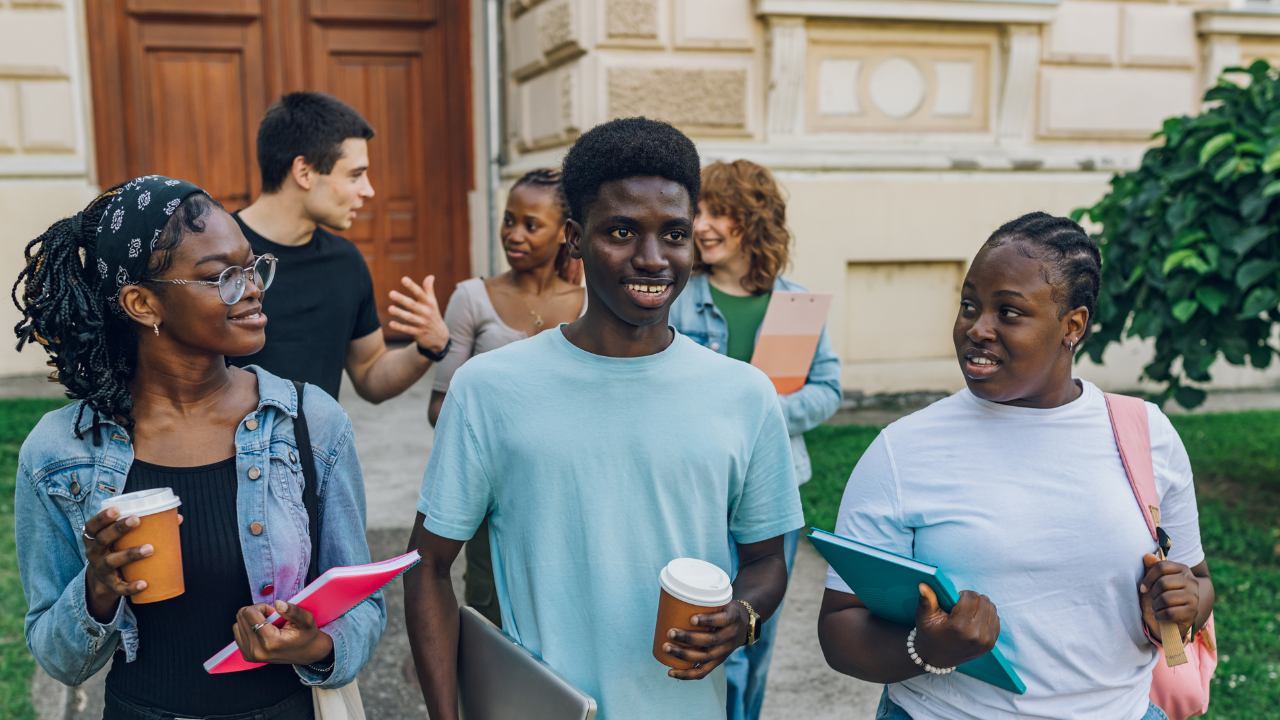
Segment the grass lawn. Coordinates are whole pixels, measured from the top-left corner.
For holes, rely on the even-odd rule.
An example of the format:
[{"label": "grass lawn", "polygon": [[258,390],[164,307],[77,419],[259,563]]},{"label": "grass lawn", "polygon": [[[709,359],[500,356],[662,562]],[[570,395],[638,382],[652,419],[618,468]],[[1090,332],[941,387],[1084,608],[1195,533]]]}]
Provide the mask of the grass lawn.
[{"label": "grass lawn", "polygon": [[[1275,716],[1280,702],[1280,476],[1280,411],[1258,411],[1237,413],[1171,417],[1186,446],[1195,471],[1202,538],[1217,595],[1215,618],[1220,648],[1220,661],[1214,683],[1208,718],[1219,720],[1253,720]],[[805,434],[815,472],[812,480],[802,487],[802,499],[808,524],[832,531],[845,484],[854,465],[874,439],[880,428],[863,426],[821,427]]]},{"label": "grass lawn", "polygon": [[14,527],[14,492],[19,448],[27,434],[43,414],[64,404],[62,400],[0,400],[0,717],[15,720],[35,720],[36,714],[31,702],[30,680],[36,664],[26,648],[23,632],[23,618],[26,608],[17,566]]}]

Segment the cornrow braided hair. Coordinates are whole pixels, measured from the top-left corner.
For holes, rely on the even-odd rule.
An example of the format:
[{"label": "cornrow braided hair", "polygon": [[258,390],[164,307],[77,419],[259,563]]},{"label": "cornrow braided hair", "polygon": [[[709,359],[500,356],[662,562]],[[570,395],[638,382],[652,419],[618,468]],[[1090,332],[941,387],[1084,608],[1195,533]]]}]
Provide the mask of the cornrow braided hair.
[{"label": "cornrow braided hair", "polygon": [[[82,437],[81,423],[86,408],[93,410],[92,426],[95,444],[101,444],[100,428],[103,418],[116,419],[130,432],[134,426],[128,383],[134,375],[137,358],[137,335],[129,319],[114,311],[99,290],[99,282],[107,282],[98,270],[97,229],[112,198],[126,186],[123,182],[94,199],[83,211],[58,221],[24,248],[25,264],[13,286],[10,296],[23,317],[14,327],[19,352],[29,341],[40,343],[52,358],[47,364],[57,369],[48,378],[64,385],[68,399],[83,400],[75,420],[76,437]],[[153,279],[172,263],[172,254],[187,232],[203,232],[204,226],[200,219],[216,202],[199,192],[182,201],[159,235],[145,275],[133,283]]]},{"label": "cornrow braided hair", "polygon": [[[561,178],[561,171],[549,168],[540,168],[529,171],[522,176],[512,185],[512,190],[522,185],[530,185],[553,190],[561,212],[561,226],[570,219],[570,210],[567,199],[564,193]],[[567,244],[562,244],[556,259],[554,267],[558,271],[562,270],[568,263],[570,259]]]},{"label": "cornrow braided hair", "polygon": [[1101,260],[1099,248],[1079,224],[1067,218],[1053,216],[1043,212],[1033,212],[1006,223],[991,235],[983,247],[992,248],[1009,243],[1016,243],[1020,253],[1027,257],[1044,261],[1044,279],[1052,288],[1052,297],[1059,305],[1059,320],[1074,308],[1083,307],[1090,313],[1081,344],[1091,336],[1100,286],[1100,272]]}]

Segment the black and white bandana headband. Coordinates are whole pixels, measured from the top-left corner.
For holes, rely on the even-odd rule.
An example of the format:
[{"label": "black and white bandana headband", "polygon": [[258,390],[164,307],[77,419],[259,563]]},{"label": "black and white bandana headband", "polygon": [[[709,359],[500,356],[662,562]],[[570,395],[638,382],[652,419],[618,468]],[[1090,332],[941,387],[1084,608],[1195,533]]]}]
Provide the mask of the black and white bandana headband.
[{"label": "black and white bandana headband", "polygon": [[135,283],[143,277],[160,234],[174,212],[183,200],[191,194],[205,192],[192,183],[156,175],[138,177],[121,186],[107,207],[98,226],[96,248],[98,272],[100,276],[99,291],[118,316],[125,316],[117,301],[122,287]]}]

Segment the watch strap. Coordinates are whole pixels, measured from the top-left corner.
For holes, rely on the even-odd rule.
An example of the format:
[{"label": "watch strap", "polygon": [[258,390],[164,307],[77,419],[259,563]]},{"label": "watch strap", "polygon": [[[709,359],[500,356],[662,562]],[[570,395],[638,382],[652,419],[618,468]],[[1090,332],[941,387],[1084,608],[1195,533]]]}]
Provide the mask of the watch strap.
[{"label": "watch strap", "polygon": [[746,645],[753,645],[759,638],[758,631],[759,615],[747,601],[740,599],[734,601],[741,604],[749,612],[749,629],[747,641]]},{"label": "watch strap", "polygon": [[440,362],[445,358],[449,351],[451,346],[452,338],[450,338],[440,353],[434,353],[429,349],[424,347],[420,344],[415,342],[415,347],[419,353],[433,362]]}]

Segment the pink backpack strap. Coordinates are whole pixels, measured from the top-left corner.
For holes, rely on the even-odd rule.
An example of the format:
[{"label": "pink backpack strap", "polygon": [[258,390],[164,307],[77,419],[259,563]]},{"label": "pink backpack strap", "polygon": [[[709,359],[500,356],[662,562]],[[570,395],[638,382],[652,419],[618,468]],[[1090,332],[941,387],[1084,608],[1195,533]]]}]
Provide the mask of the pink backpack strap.
[{"label": "pink backpack strap", "polygon": [[1132,489],[1153,538],[1159,541],[1157,530],[1159,503],[1154,476],[1148,418],[1145,402],[1139,398],[1109,393],[1104,393],[1117,446]]}]

